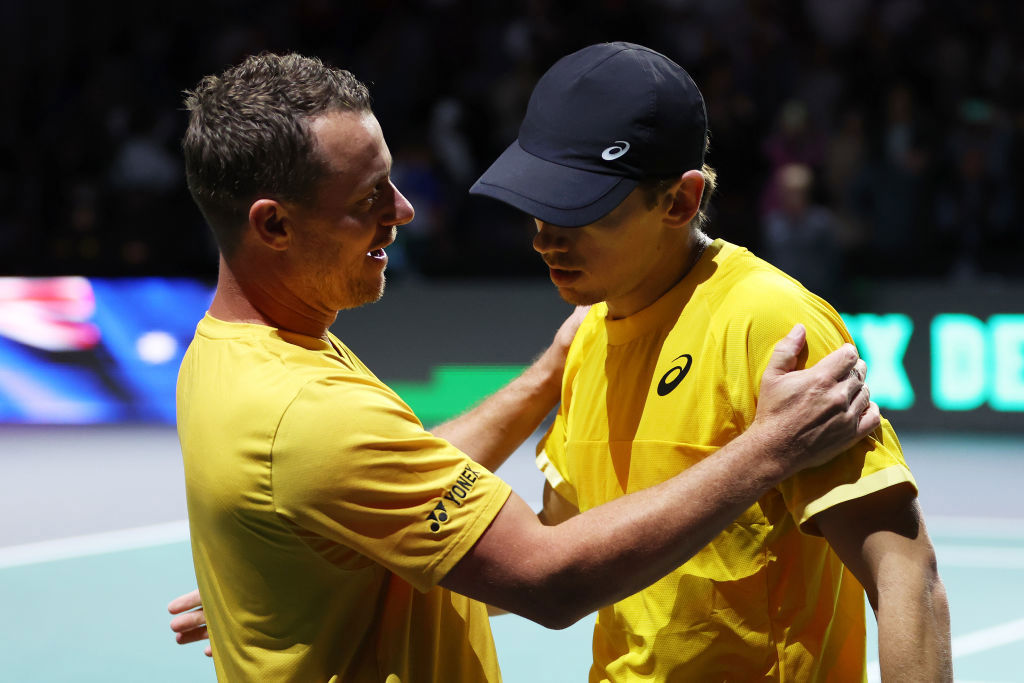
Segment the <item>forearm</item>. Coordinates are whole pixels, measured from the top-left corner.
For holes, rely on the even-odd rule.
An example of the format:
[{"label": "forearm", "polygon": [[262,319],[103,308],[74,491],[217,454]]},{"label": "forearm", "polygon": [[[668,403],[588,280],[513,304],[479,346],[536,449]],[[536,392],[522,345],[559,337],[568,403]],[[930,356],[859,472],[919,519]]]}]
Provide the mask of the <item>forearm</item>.
[{"label": "forearm", "polygon": [[949,609],[944,587],[938,575],[935,555],[916,501],[916,490],[909,484],[890,487],[827,509],[814,517],[819,528],[834,550],[863,586],[878,621],[879,657],[883,681],[916,681],[939,682],[952,680]]},{"label": "forearm", "polygon": [[888,587],[881,581],[878,589],[876,614],[878,625],[879,659],[883,681],[906,681],[939,682],[952,681],[949,607],[945,589],[933,567],[899,567],[900,577]]},{"label": "forearm", "polygon": [[444,586],[553,628],[564,628],[592,611],[626,597],[650,585],[686,561],[786,474],[764,453],[765,445],[750,431],[711,456],[672,479],[645,490],[626,495],[551,527],[540,525],[529,508],[517,496],[510,499],[470,555],[464,558],[443,581]]},{"label": "forearm", "polygon": [[689,559],[783,478],[783,474],[765,453],[765,447],[755,434],[748,432],[682,474],[651,488],[631,494],[572,518],[552,529],[554,547],[571,547],[572,551],[561,572],[562,584],[555,593],[575,603],[573,621],[598,608],[624,598],[650,585]]},{"label": "forearm", "polygon": [[523,441],[533,433],[558,401],[564,360],[556,351],[549,349],[517,378],[468,412],[432,429],[434,434],[447,440],[479,463],[492,471],[496,470]]},{"label": "forearm", "polygon": [[851,346],[841,348],[809,370],[792,372],[803,344],[803,329],[798,325],[776,347],[763,378],[756,417],[750,428],[723,448],[669,480],[648,489],[618,498],[554,526],[544,526],[521,498],[513,492],[479,539],[440,582],[444,587],[554,628],[567,626],[589,612],[641,590],[684,563],[775,484],[799,470],[825,461],[846,449],[879,425],[877,406],[869,402],[863,383],[864,368]]}]

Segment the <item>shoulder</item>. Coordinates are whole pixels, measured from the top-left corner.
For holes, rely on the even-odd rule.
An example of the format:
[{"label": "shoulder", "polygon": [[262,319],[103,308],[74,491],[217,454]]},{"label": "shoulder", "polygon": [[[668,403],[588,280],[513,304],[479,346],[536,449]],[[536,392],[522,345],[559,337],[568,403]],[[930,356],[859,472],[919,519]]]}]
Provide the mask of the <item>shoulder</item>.
[{"label": "shoulder", "polygon": [[219,413],[231,412],[246,424],[261,424],[278,444],[283,434],[312,436],[322,432],[328,424],[355,425],[374,416],[397,416],[421,426],[398,396],[372,374],[346,347],[333,337],[330,342],[277,330],[254,329],[230,339],[211,340],[202,350],[202,363],[192,371],[193,382],[216,408]]},{"label": "shoulder", "polygon": [[604,323],[607,315],[607,305],[602,302],[593,305],[579,327],[573,339],[567,358],[567,366],[571,365],[576,361],[585,356],[595,347],[600,348],[606,344],[607,336]]},{"label": "shoulder", "polygon": [[301,384],[296,387],[282,417],[282,426],[303,427],[313,431],[321,431],[326,422],[356,431],[371,430],[385,432],[390,429],[397,430],[402,424],[420,430],[422,425],[407,404],[389,387],[372,375],[338,369],[325,368],[316,373],[306,372]]},{"label": "shoulder", "polygon": [[789,275],[743,248],[728,244],[729,251],[723,249],[722,258],[714,276],[707,283],[705,294],[715,314],[714,318],[722,321],[747,320],[762,320],[788,316],[807,307],[817,307],[820,300]]},{"label": "shoulder", "polygon": [[603,327],[604,321],[607,315],[607,305],[603,302],[592,305],[581,325],[576,335],[576,339],[589,342],[597,335],[603,331]]},{"label": "shoulder", "polygon": [[275,500],[282,509],[310,497],[329,496],[353,486],[360,486],[385,471],[387,480],[398,481],[397,471],[419,471],[434,454],[454,450],[447,443],[427,432],[410,408],[387,386],[375,379],[351,374],[338,373],[322,375],[303,384],[281,412],[277,424],[267,426],[272,430],[271,461],[274,474]]},{"label": "shoulder", "polygon": [[785,300],[795,300],[801,298],[807,291],[800,283],[783,271],[757,256],[745,248],[727,244],[730,250],[723,249],[719,275],[717,279],[720,284],[719,292],[723,298],[728,299],[742,296],[749,301],[761,301],[770,300],[780,296]]},{"label": "shoulder", "polygon": [[722,262],[710,289],[709,304],[712,310],[712,328],[724,339],[741,344],[747,353],[759,348],[767,352],[797,323],[804,325],[808,333],[808,343],[812,357],[819,357],[851,340],[840,315],[829,303],[811,292],[789,275],[745,249],[734,246],[732,251]]}]

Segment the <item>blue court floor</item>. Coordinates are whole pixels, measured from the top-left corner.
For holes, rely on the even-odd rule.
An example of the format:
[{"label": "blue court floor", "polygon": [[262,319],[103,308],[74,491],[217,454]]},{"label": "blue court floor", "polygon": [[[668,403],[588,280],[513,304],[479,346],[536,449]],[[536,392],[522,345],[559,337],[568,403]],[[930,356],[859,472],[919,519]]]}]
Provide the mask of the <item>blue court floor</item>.
[{"label": "blue court floor", "polygon": [[[68,681],[106,683],[125,681],[215,681],[212,665],[197,646],[180,647],[173,642],[165,606],[169,599],[194,587],[174,433],[160,428],[55,429],[0,429],[0,630],[0,682],[20,683]],[[956,681],[993,683],[1024,680],[1024,511],[1024,437],[996,437],[917,435],[903,437],[905,451],[922,489],[922,503],[951,603]],[[508,614],[491,620],[506,682],[586,681],[592,617],[563,632],[548,631]],[[529,502],[538,499],[539,483],[525,450],[502,472]],[[876,651],[873,631],[869,635],[869,661]]]}]

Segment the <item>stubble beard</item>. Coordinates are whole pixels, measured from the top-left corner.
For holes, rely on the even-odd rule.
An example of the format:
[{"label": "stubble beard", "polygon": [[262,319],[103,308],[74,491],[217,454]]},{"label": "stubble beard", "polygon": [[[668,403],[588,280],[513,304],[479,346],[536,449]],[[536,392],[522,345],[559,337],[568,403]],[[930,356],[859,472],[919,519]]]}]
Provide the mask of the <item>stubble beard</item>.
[{"label": "stubble beard", "polygon": [[366,279],[362,280],[356,279],[351,280],[347,283],[346,304],[341,310],[356,308],[379,301],[382,297],[384,293],[386,281],[385,275],[382,272],[378,279]]},{"label": "stubble beard", "polygon": [[371,281],[369,280],[359,283],[356,292],[357,306],[367,305],[379,301],[382,297],[384,293],[386,284],[386,276],[382,272],[378,280]]},{"label": "stubble beard", "polygon": [[581,306],[593,305],[605,301],[606,297],[604,292],[579,291],[574,289],[558,287],[558,292],[561,298],[567,303],[576,306]]}]

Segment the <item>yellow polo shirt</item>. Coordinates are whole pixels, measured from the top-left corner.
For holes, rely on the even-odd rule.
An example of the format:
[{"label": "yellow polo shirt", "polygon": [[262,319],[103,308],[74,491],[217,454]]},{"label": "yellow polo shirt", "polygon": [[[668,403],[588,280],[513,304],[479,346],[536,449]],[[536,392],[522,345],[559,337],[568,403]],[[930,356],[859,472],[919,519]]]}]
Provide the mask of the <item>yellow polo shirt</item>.
[{"label": "yellow polo shirt", "polygon": [[193,556],[220,680],[398,683],[501,680],[485,606],[436,586],[486,529],[509,495],[509,486],[448,443],[427,433],[406,404],[376,377],[336,338],[316,339],[263,326],[223,322],[207,315],[200,323],[180,370],[177,395],[178,427],[184,461]]},{"label": "yellow polo shirt", "polygon": [[[754,418],[762,374],[776,342],[798,321],[807,327],[807,365],[811,365],[850,339],[840,317],[828,304],[777,269],[741,248],[719,240],[710,245],[695,268],[677,285],[649,307],[625,319],[608,321],[606,305],[594,306],[576,336],[567,360],[560,411],[538,451],[538,464],[557,491],[583,511],[666,480],[717,450],[749,427]],[[813,515],[836,504],[898,484],[915,485],[890,424],[885,420],[875,433],[829,464],[796,474],[765,495],[688,562],[647,589],[598,612],[594,635],[591,681],[857,681],[865,679],[864,591],[814,527]]]}]

